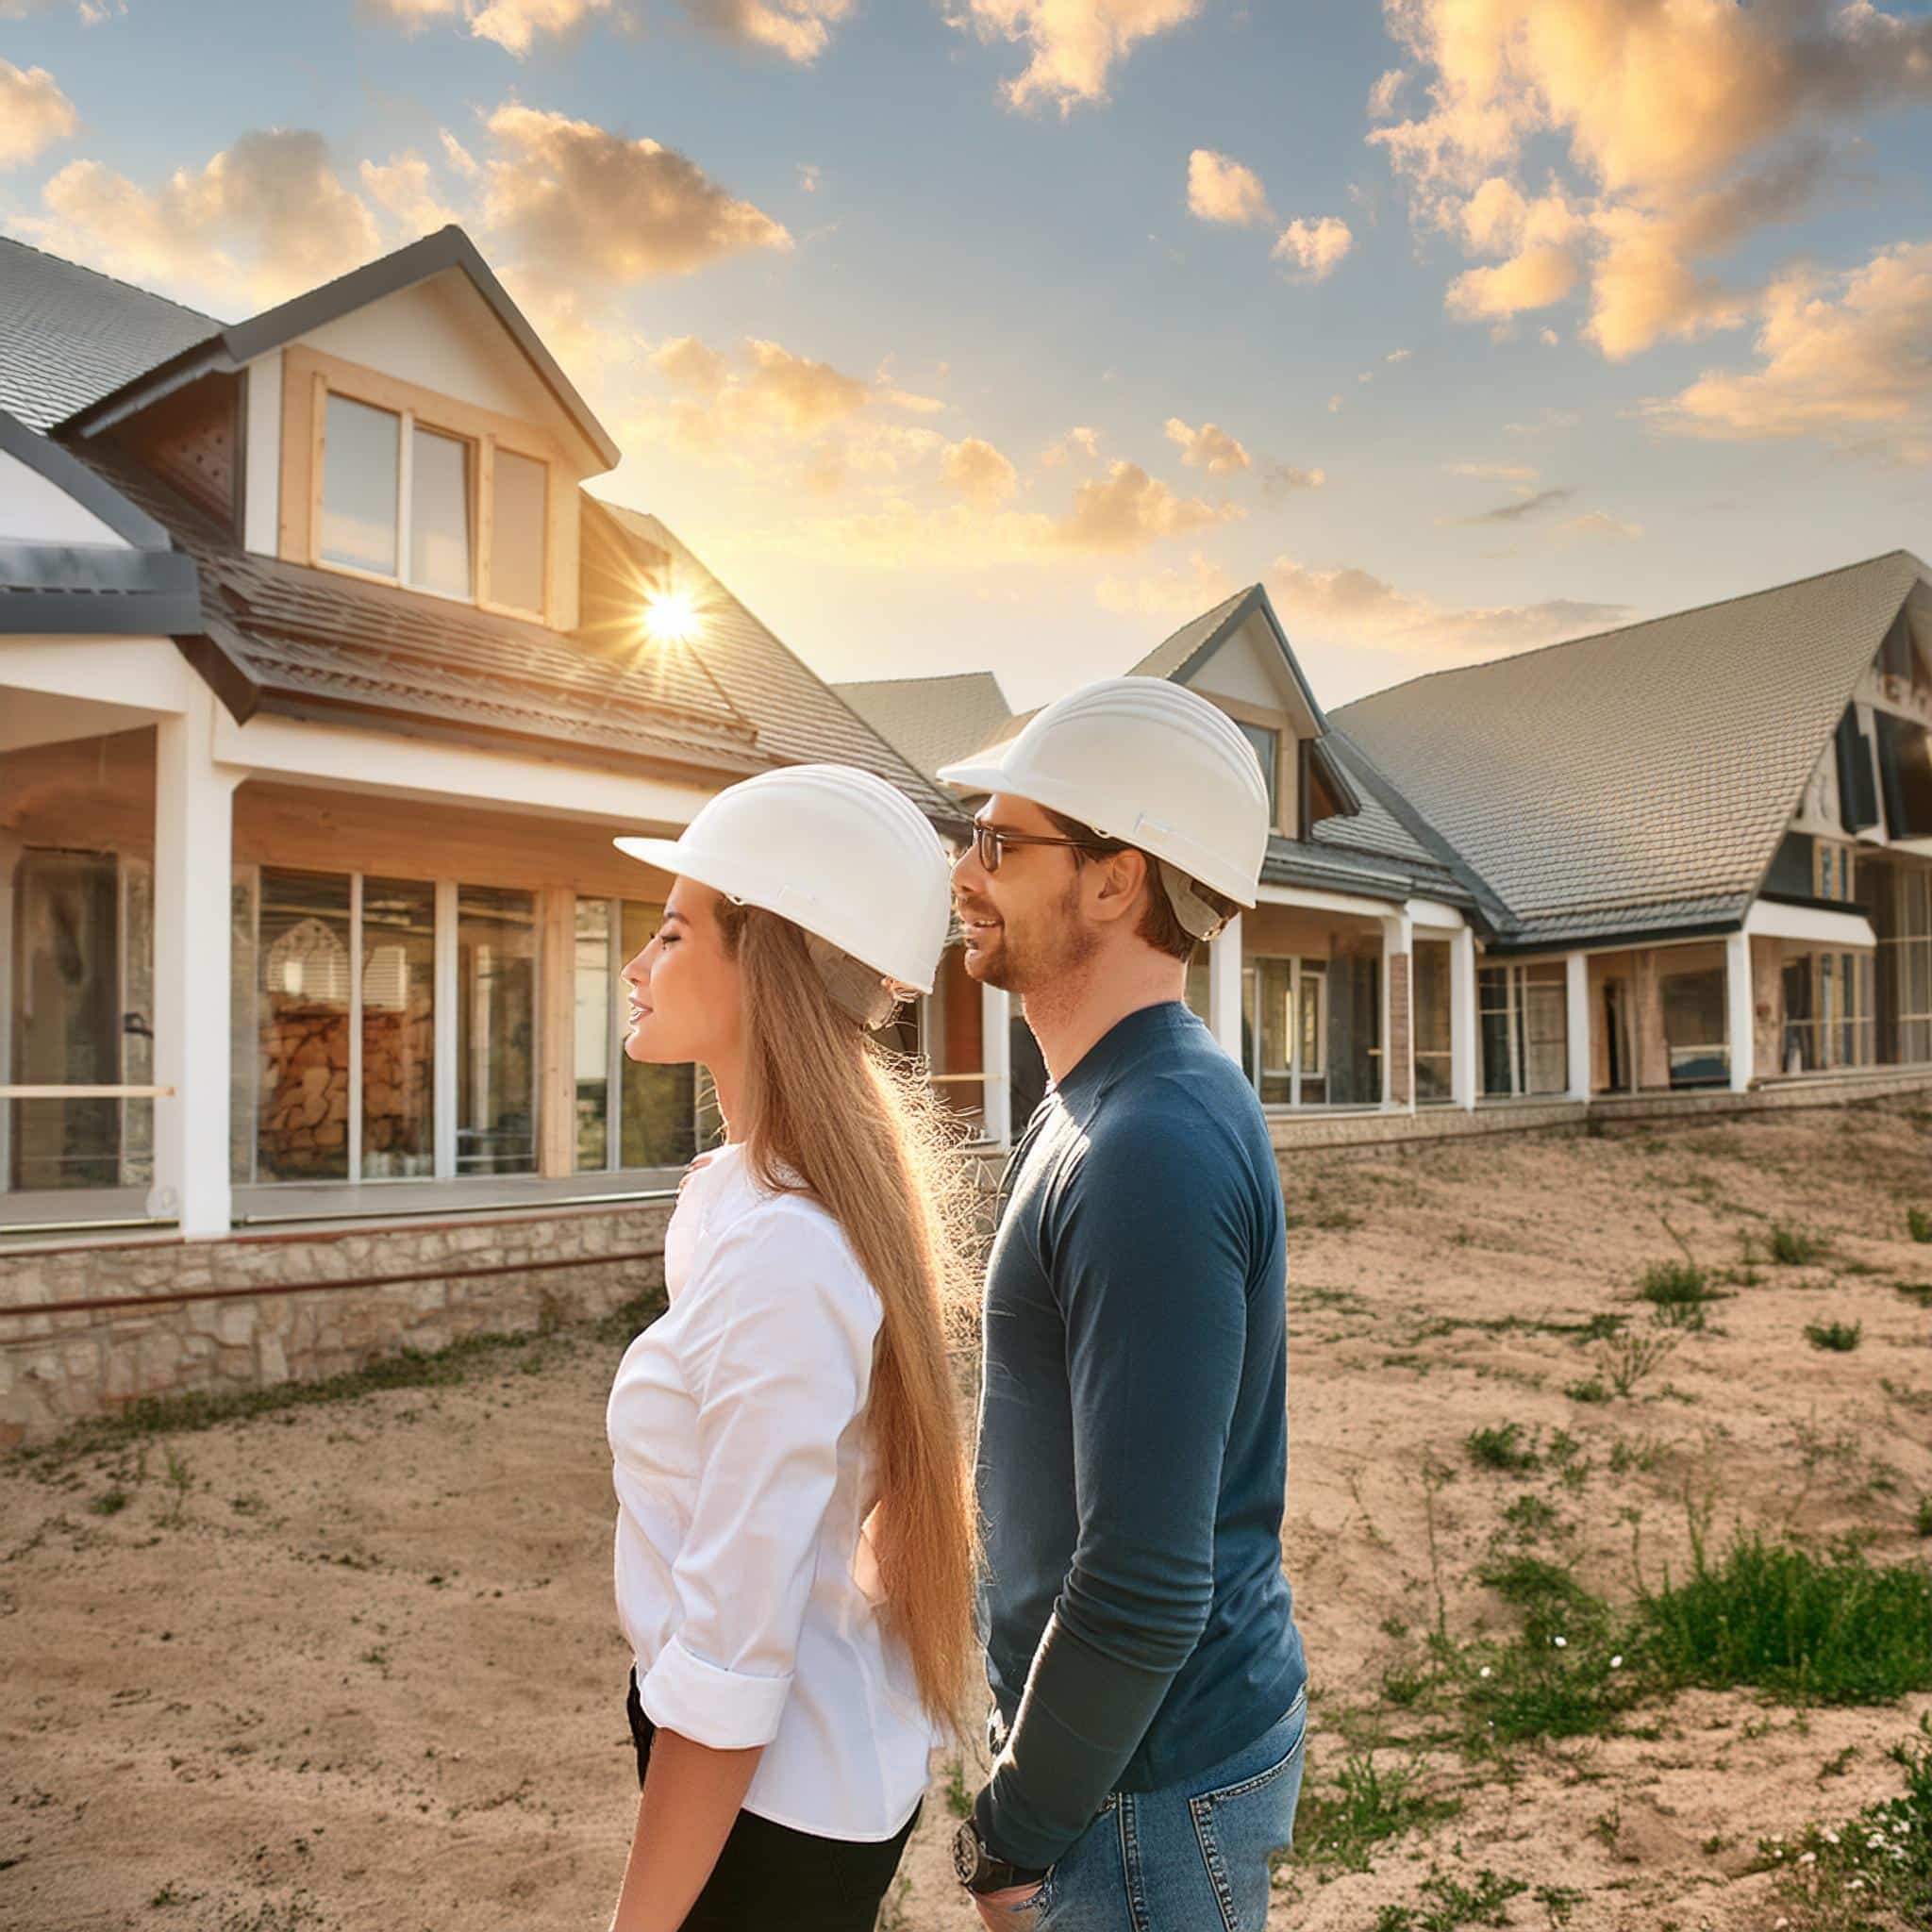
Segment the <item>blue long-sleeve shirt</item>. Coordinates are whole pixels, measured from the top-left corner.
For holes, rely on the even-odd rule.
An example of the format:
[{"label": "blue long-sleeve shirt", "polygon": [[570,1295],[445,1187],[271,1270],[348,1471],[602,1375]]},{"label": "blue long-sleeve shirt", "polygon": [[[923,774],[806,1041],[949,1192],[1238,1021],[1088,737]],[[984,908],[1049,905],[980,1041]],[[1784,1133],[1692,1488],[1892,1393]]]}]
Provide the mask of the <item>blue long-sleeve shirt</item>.
[{"label": "blue long-sleeve shirt", "polygon": [[1110,1791],[1159,1789],[1225,1757],[1269,1728],[1292,1705],[1307,1674],[1279,1548],[1287,1463],[1285,1231],[1279,1178],[1257,1098],[1241,1072],[1184,1006],[1165,1003],[1127,1015],[1041,1101],[1008,1166],[987,1284],[977,1487],[990,1573],[983,1593],[991,1685],[1007,1737],[974,1811],[992,1851],[1021,1866],[1047,1867],[1082,1833]]}]

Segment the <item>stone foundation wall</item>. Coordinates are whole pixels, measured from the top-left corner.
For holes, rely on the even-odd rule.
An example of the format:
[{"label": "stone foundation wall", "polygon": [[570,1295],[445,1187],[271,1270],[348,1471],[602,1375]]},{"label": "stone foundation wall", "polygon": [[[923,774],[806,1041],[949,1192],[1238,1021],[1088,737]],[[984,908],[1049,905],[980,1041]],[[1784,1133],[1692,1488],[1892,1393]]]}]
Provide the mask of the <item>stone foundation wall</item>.
[{"label": "stone foundation wall", "polygon": [[[609,1263],[598,1257],[661,1248],[669,1202],[358,1231],[241,1238],[204,1243],[152,1242],[0,1253],[0,1310],[43,1303],[242,1288],[261,1292],[47,1314],[0,1313],[0,1447],[44,1440],[79,1421],[112,1412],[137,1397],[257,1390],[286,1381],[325,1379],[408,1345],[427,1352],[467,1336],[529,1331],[548,1317],[574,1320],[600,1317],[641,1294],[662,1293],[662,1260]],[[442,1271],[423,1281],[278,1294],[276,1286]],[[465,1271],[508,1263],[553,1261],[574,1265],[478,1276]]]}]

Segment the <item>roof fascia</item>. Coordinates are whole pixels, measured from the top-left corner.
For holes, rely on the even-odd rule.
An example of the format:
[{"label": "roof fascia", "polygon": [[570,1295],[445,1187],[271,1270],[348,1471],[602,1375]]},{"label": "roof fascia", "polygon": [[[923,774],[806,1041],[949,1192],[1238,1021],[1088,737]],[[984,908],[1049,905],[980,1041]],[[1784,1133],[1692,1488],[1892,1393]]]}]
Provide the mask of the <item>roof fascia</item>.
[{"label": "roof fascia", "polygon": [[[1487,949],[1492,957],[1519,958],[1540,955],[1556,956],[1585,950],[1642,950],[1645,946],[1677,942],[1687,940],[1720,937],[1743,929],[1744,908],[1736,915],[1661,927],[1624,928],[1612,924],[1559,939],[1500,938]],[[1740,907],[1747,909],[1749,901],[1740,901]]]},{"label": "roof fascia", "polygon": [[1299,664],[1288,638],[1263,585],[1258,582],[1249,588],[1223,620],[1170,675],[1171,681],[1186,683],[1242,625],[1249,616],[1258,611],[1265,619],[1278,653],[1307,712],[1317,737],[1324,735],[1331,728]]},{"label": "roof fascia", "polygon": [[606,471],[621,461],[620,450],[460,227],[451,225],[267,310],[182,352],[68,419],[61,426],[92,436],[210,369],[235,370],[339,318],[454,268],[462,271],[508,332]]},{"label": "roof fascia", "polygon": [[165,527],[125,496],[97,473],[50,438],[29,429],[10,414],[0,409],[0,452],[20,461],[52,484],[139,551],[166,553],[173,549],[172,539]]}]

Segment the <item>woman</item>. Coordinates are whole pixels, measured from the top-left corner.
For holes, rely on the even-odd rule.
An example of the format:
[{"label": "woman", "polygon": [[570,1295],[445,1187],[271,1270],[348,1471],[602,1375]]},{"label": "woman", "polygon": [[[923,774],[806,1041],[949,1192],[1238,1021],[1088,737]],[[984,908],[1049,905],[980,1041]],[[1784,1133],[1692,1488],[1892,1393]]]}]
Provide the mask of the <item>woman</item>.
[{"label": "woman", "polygon": [[631,1058],[708,1068],[728,1138],[688,1174],[665,1241],[669,1310],[632,1342],[617,1373],[606,1415],[619,1504],[615,1575],[620,1619],[635,1657],[628,1705],[642,1792],[613,1932],[870,1931],[922,1805],[929,1745],[958,1721],[974,1646],[973,1523],[945,1325],[968,1291],[951,1204],[963,1191],[913,1073],[896,1071],[869,1038],[907,989],[930,990],[949,919],[948,858],[912,804],[882,780],[841,766],[802,766],[758,775],[711,800],[676,841],[619,839],[620,849],[676,874],[658,936],[626,966]]}]

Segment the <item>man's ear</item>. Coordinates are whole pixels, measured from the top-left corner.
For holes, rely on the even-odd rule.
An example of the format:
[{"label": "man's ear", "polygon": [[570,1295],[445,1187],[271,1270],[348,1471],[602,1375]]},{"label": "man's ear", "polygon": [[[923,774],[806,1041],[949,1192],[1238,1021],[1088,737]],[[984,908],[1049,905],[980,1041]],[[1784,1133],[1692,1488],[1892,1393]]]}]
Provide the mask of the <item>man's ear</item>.
[{"label": "man's ear", "polygon": [[1145,854],[1131,848],[1090,859],[1089,869],[1097,888],[1089,897],[1088,914],[1096,921],[1109,922],[1134,913],[1143,889],[1151,883]]}]

